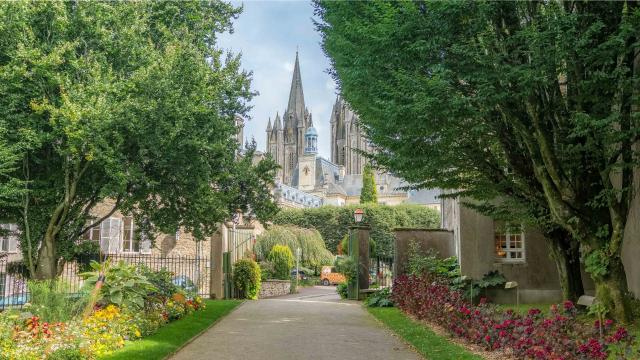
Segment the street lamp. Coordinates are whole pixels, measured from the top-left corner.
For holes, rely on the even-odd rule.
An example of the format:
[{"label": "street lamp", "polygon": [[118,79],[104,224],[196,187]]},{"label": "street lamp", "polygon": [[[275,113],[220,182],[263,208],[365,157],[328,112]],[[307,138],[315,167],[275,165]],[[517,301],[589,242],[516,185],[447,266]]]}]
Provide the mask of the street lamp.
[{"label": "street lamp", "polygon": [[365,212],[361,209],[359,208],[354,211],[354,218],[356,223],[358,224],[362,221],[364,213]]}]

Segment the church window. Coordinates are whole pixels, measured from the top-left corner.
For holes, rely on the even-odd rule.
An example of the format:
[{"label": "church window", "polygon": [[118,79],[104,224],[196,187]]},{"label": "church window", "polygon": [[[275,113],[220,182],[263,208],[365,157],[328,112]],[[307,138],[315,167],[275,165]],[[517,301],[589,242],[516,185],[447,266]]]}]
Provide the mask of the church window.
[{"label": "church window", "polygon": [[310,171],[309,167],[307,166],[305,166],[304,170],[303,170],[305,175],[308,175]]},{"label": "church window", "polygon": [[294,155],[295,154],[291,153],[289,155],[289,169],[292,170],[294,169],[295,162]]}]

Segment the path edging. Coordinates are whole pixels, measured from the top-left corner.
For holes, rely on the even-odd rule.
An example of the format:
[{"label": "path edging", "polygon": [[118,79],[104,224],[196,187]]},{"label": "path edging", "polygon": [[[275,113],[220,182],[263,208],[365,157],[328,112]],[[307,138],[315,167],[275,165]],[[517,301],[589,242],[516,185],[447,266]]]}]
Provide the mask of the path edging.
[{"label": "path edging", "polygon": [[245,300],[231,310],[226,314],[217,319],[204,329],[184,343],[179,347],[175,350],[165,356],[162,360],[167,360],[176,354],[181,350],[193,342],[205,333],[207,332],[214,326],[223,319],[230,315],[247,302]]}]

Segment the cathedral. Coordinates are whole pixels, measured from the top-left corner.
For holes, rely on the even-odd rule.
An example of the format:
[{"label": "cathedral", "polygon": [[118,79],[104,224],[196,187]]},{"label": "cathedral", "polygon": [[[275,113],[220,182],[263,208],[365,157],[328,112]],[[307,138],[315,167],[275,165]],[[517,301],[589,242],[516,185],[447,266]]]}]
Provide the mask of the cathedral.
[{"label": "cathedral", "polygon": [[[281,116],[277,112],[273,122],[269,118],[266,131],[267,144],[266,151],[280,166],[277,176],[275,194],[281,206],[288,207],[317,207],[325,205],[343,206],[349,204],[358,203],[362,186],[362,173],[367,160],[361,153],[373,151],[360,127],[357,114],[338,96],[333,106],[330,119],[331,135],[331,160],[318,156],[318,133],[313,124],[312,116],[305,104],[298,52],[296,56],[287,107]],[[408,184],[391,174],[378,172],[375,176],[378,198],[378,202],[390,205],[405,203],[418,203],[439,209],[441,203],[437,198],[438,193],[432,190],[408,191],[399,189]]]}]

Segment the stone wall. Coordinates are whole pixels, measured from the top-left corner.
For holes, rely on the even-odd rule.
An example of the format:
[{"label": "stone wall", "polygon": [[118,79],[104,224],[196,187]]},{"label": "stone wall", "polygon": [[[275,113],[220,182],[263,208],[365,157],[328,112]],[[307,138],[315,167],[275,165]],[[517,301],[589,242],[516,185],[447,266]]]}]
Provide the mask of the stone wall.
[{"label": "stone wall", "polygon": [[267,298],[285,295],[289,294],[291,290],[291,282],[288,280],[263,280],[261,284],[261,290],[260,288],[259,298]]},{"label": "stone wall", "polygon": [[416,229],[398,228],[394,230],[396,238],[395,243],[394,268],[394,277],[400,274],[404,274],[406,269],[409,253],[409,248],[411,241],[415,242],[418,247],[423,253],[429,249],[433,249],[437,251],[439,255],[445,258],[456,255],[455,244],[453,238],[453,232],[439,229]]}]

